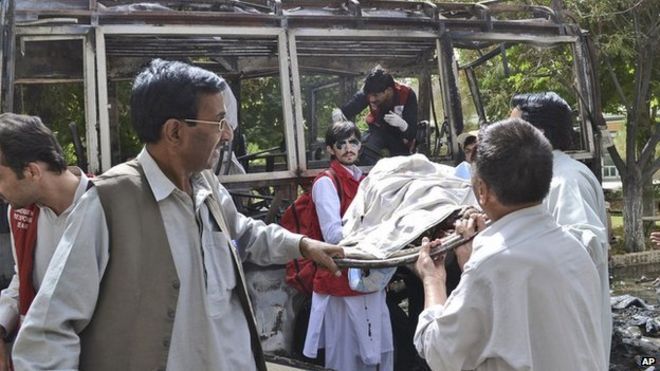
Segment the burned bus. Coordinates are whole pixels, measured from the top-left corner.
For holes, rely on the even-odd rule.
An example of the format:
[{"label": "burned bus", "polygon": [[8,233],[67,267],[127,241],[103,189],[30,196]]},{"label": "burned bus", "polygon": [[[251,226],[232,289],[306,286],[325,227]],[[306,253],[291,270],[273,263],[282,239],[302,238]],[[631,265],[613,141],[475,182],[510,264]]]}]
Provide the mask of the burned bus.
[{"label": "burned bus", "polygon": [[[132,77],[146,63],[154,58],[181,60],[218,73],[227,81],[235,97],[236,137],[222,157],[224,164],[216,171],[243,213],[274,223],[285,205],[297,196],[300,187],[329,165],[323,138],[333,108],[341,106],[360,88],[365,75],[378,64],[398,79],[413,87],[418,97],[418,130],[414,152],[425,154],[430,160],[455,166],[460,153],[456,137],[464,131],[505,118],[511,93],[532,91],[552,85],[575,107],[575,145],[569,155],[588,164],[595,173],[600,175],[600,131],[604,129],[589,36],[559,9],[530,5],[518,5],[493,0],[474,3],[370,0],[178,0],[153,0],[146,2],[126,0],[3,0],[0,5],[2,32],[0,91],[2,110],[38,115],[53,128],[78,165],[97,174],[137,154],[140,148],[130,128],[128,99]],[[282,285],[282,267],[248,267],[251,290],[272,295],[257,295],[257,315],[265,351],[285,355],[292,355],[293,322],[297,305],[290,290]],[[365,128],[364,117],[358,116],[355,123]]]}]

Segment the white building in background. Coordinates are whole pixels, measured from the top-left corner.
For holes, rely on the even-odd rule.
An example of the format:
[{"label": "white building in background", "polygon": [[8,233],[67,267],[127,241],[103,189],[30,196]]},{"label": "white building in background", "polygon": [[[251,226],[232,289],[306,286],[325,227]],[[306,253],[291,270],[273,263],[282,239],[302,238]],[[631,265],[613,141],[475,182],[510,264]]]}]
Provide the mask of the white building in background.
[{"label": "white building in background", "polygon": [[[613,190],[622,188],[622,184],[619,172],[614,163],[611,157],[607,151],[603,149],[601,159],[601,171],[603,186],[603,188]],[[621,136],[625,137],[625,116],[621,115],[613,115],[605,114],[605,119],[610,137],[612,141],[617,142],[617,138]],[[621,152],[626,150],[621,148],[617,148]]]}]

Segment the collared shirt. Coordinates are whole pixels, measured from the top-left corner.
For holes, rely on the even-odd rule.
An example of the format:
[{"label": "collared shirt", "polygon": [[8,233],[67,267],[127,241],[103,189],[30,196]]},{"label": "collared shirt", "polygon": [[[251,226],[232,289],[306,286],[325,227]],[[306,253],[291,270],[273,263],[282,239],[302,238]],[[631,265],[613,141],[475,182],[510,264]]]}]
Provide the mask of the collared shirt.
[{"label": "collared shirt", "polygon": [[[314,184],[312,188],[312,196],[324,241],[336,244],[342,239],[342,225],[340,209],[340,200],[337,189],[331,177],[325,176],[318,179]],[[360,180],[362,176],[362,172],[357,166],[353,165],[349,166],[341,165],[350,173],[353,179]]]},{"label": "collared shirt", "polygon": [[559,226],[545,210],[543,204],[515,211],[494,222],[474,239],[472,255],[465,265],[461,280],[444,305],[431,306],[421,313],[414,340],[416,348],[434,370],[535,370],[539,371],[570,370],[606,370],[607,361],[600,334],[601,320],[599,308],[600,301],[598,275],[588,255],[577,240]]},{"label": "collared shirt", "polygon": [[[86,175],[76,167],[73,171],[80,174],[80,179],[71,204],[63,212],[58,215],[50,208],[42,205],[37,205],[40,210],[37,222],[37,237],[34,255],[33,276],[33,284],[36,291],[38,291],[44,278],[45,274],[58,243],[64,232],[67,219],[86,190],[89,181]],[[18,274],[14,274],[9,285],[0,295],[0,324],[10,333],[16,328],[19,319],[18,302],[20,284]],[[12,252],[16,262],[16,254],[13,236],[10,232]],[[11,215],[11,206],[8,211],[9,218]],[[15,264],[15,272],[18,268]]]},{"label": "collared shirt", "polygon": [[553,176],[548,195],[544,201],[544,205],[559,225],[566,226],[573,235],[580,240],[590,256],[599,274],[601,286],[601,299],[602,335],[605,354],[609,354],[611,349],[612,325],[608,262],[609,236],[607,228],[608,224],[604,196],[601,184],[590,169],[585,165],[559,150],[553,150]]},{"label": "collared shirt", "polygon": [[[212,188],[200,174],[191,176],[192,197],[180,190],[167,178],[147,151],[143,150],[137,157],[160,209],[180,285],[177,307],[167,364],[167,370],[253,370],[255,366],[251,351],[249,330],[239,299],[233,288],[237,284],[231,258],[224,235],[212,220],[204,200],[212,193]],[[39,292],[20,332],[14,350],[14,362],[18,369],[74,369],[78,367],[80,344],[77,334],[89,323],[93,314],[101,281],[109,258],[108,231],[104,213],[96,189],[91,189],[83,198],[71,219],[46,276],[47,285]],[[298,245],[300,237],[239,215],[230,215],[229,223],[236,223],[245,243],[241,255],[260,263],[282,263],[299,256]],[[229,197],[219,183],[216,183],[222,197]]]}]

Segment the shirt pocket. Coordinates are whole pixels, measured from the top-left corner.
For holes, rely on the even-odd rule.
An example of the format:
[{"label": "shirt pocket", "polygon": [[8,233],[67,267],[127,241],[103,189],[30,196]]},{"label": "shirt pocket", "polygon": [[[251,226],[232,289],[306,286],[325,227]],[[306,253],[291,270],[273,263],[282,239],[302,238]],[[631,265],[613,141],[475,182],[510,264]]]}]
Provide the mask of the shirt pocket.
[{"label": "shirt pocket", "polygon": [[231,296],[236,284],[236,275],[232,260],[233,258],[228,246],[226,238],[222,232],[208,232],[206,238],[203,238],[203,245],[207,284],[206,290],[208,315],[212,318],[216,318],[221,316],[229,310]]}]

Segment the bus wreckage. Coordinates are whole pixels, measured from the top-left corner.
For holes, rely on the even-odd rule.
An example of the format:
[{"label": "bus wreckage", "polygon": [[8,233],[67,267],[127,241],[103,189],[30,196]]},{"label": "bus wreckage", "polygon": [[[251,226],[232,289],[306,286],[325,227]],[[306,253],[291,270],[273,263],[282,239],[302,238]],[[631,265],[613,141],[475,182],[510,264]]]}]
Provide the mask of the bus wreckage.
[{"label": "bus wreckage", "polygon": [[[576,147],[569,153],[600,175],[600,136],[604,128],[589,36],[557,8],[506,3],[494,0],[471,3],[439,3],[408,1],[308,0],[169,0],[141,2],[125,0],[3,0],[0,18],[3,25],[0,90],[3,112],[22,112],[42,116],[46,125],[52,125],[47,113],[34,108],[33,96],[56,85],[77,88],[81,121],[71,123],[71,140],[79,166],[91,173],[100,173],[137,154],[124,133],[129,132],[127,90],[138,69],[153,58],[178,59],[218,73],[227,81],[234,95],[235,140],[222,156],[216,172],[243,213],[274,223],[283,209],[297,196],[300,185],[305,185],[330,164],[323,141],[332,108],[343,105],[359,88],[366,73],[377,64],[387,68],[395,78],[412,85],[418,96],[418,132],[414,151],[437,163],[455,166],[460,153],[456,137],[468,128],[475,128],[503,117],[489,117],[486,107],[490,93],[480,78],[485,70],[499,70],[504,77],[520,68],[509,56],[512,51],[528,53],[531,63],[557,68],[543,53],[559,54],[573,77],[566,85],[576,110]],[[294,336],[294,323],[302,300],[283,281],[283,267],[246,267],[264,350],[276,356],[299,358],[301,341]],[[391,293],[402,315],[392,314],[392,319],[406,322],[396,328],[408,325],[408,279],[401,279]],[[450,202],[454,208],[432,223],[435,227],[463,205],[475,205],[465,197]],[[413,235],[395,251],[417,239]],[[397,364],[407,362],[398,354]]]}]

